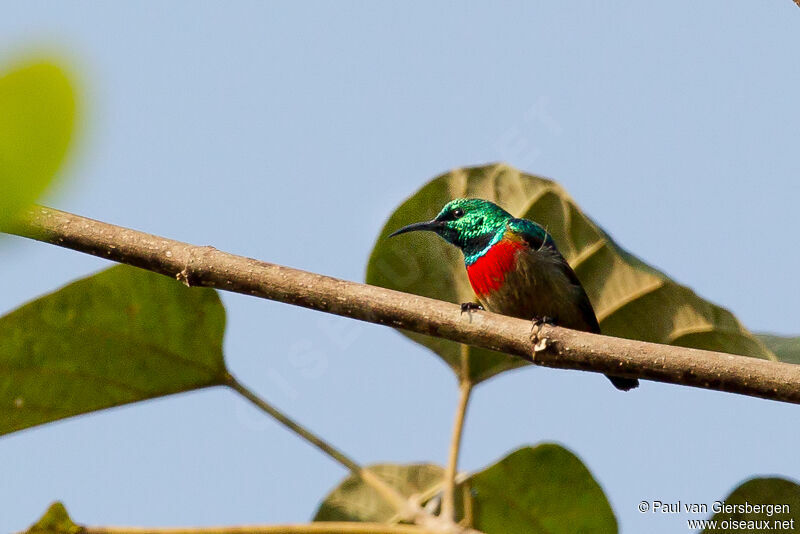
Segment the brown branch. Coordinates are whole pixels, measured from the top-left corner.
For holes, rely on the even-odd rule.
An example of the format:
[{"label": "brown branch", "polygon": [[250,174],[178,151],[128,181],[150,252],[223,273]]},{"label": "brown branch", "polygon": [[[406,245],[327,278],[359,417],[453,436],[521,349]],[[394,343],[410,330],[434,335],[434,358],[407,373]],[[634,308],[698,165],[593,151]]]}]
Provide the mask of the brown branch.
[{"label": "brown branch", "polygon": [[423,297],[320,275],[221,252],[211,247],[199,247],[96,221],[44,207],[30,209],[24,220],[8,232],[146,269],[176,278],[191,286],[197,285],[242,293],[508,353],[547,367],[583,370],[691,386],[800,404],[800,366],[722,353],[649,343],[597,335],[544,325],[538,337],[548,339],[547,349],[533,353],[530,337],[530,322],[485,312],[462,316],[458,305]]}]

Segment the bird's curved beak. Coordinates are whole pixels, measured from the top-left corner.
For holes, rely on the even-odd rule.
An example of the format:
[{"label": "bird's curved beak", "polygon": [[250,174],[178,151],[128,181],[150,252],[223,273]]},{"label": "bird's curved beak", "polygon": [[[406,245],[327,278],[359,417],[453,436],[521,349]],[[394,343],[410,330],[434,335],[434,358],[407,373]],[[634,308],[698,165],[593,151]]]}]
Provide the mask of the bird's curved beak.
[{"label": "bird's curved beak", "polygon": [[391,237],[405,233],[415,231],[436,231],[443,226],[442,222],[434,220],[431,221],[421,222],[408,225],[397,230],[389,235],[388,237]]}]

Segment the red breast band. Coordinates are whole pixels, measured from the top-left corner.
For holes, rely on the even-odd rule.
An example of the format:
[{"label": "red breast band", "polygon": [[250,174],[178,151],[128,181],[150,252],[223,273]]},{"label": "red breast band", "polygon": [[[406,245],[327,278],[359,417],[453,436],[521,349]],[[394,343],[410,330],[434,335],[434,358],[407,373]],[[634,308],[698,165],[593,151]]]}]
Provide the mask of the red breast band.
[{"label": "red breast band", "polygon": [[500,288],[505,281],[507,273],[514,269],[516,265],[516,256],[518,251],[526,246],[524,242],[504,238],[493,246],[477,260],[467,267],[467,274],[472,287],[477,295],[486,295]]}]

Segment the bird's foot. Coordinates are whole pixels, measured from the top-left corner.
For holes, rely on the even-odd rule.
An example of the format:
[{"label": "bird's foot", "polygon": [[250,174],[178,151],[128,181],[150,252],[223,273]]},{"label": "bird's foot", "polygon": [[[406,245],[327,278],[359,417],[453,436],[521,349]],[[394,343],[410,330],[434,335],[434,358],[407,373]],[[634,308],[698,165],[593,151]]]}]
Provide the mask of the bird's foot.
[{"label": "bird's foot", "polygon": [[542,317],[534,317],[532,320],[531,339],[534,346],[534,353],[539,352],[546,349],[548,345],[548,339],[540,337],[542,326],[545,325],[553,325],[557,324],[554,318],[547,316]]},{"label": "bird's foot", "polygon": [[473,302],[466,302],[460,304],[461,310],[461,314],[477,310],[485,310],[481,304]]},{"label": "bird's foot", "polygon": [[542,317],[534,317],[532,320],[532,327],[540,329],[542,325],[549,325],[554,326],[557,324],[555,318],[548,316],[544,316]]}]

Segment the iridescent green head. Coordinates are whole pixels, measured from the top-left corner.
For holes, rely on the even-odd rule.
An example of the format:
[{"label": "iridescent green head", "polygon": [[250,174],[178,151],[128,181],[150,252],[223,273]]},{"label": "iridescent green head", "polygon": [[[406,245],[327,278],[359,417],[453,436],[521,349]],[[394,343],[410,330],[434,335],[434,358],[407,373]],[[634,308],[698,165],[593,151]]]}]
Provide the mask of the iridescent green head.
[{"label": "iridescent green head", "polygon": [[435,232],[450,243],[460,248],[468,260],[472,257],[480,255],[493,244],[501,239],[506,229],[507,223],[512,219],[512,215],[493,203],[482,199],[455,199],[446,204],[439,214],[431,221],[417,223],[406,226],[392,233],[389,237],[408,232],[424,230]]}]

